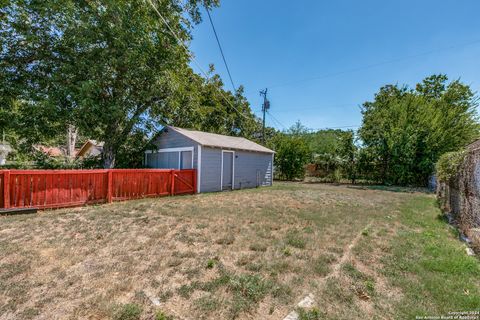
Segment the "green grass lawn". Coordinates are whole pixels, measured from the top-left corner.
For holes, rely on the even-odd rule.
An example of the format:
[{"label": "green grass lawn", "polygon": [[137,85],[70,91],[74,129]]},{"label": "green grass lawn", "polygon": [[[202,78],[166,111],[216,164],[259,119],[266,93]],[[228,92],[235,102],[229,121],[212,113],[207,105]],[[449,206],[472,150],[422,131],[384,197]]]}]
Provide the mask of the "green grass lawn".
[{"label": "green grass lawn", "polygon": [[283,319],[307,294],[313,294],[315,302],[313,309],[297,309],[301,319],[413,319],[417,316],[439,316],[454,312],[480,310],[480,265],[478,259],[466,256],[464,244],[458,241],[455,232],[442,220],[433,195],[402,188],[365,188],[319,184],[277,183],[274,187],[213,194],[132,201],[99,206],[43,212],[36,215],[0,216],[0,319],[227,319]]}]

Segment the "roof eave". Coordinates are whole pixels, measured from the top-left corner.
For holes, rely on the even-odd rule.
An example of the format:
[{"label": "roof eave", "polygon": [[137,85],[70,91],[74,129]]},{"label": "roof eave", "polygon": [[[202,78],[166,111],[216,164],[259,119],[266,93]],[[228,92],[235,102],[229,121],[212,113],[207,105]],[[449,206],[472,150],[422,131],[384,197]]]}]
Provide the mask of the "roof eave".
[{"label": "roof eave", "polygon": [[[221,148],[225,148],[235,150],[240,150],[245,151],[262,153],[271,154],[275,154],[276,152],[267,148],[270,151],[265,150],[265,151],[238,148],[217,146],[213,145],[205,144],[196,139],[194,139],[191,137],[187,136],[182,132],[181,128],[177,128],[173,126],[167,126],[167,128],[171,129],[180,134],[197,143],[203,147]],[[243,138],[247,140],[249,139]]]},{"label": "roof eave", "polygon": [[222,149],[226,149],[243,151],[260,153],[271,154],[275,154],[276,152],[272,150],[268,151],[264,151],[248,149],[239,148],[231,147],[226,147],[211,145],[205,144],[201,144],[203,148],[204,147],[215,148]]}]

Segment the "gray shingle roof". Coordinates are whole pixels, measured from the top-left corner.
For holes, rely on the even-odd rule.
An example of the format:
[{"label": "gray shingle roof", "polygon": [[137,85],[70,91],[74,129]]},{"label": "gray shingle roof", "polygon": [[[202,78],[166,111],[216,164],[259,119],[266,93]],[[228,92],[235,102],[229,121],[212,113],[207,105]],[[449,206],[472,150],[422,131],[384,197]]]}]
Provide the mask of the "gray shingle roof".
[{"label": "gray shingle roof", "polygon": [[234,149],[268,153],[274,153],[274,151],[247,139],[240,137],[235,137],[199,131],[192,130],[169,126],[169,128],[187,137],[203,146]]}]

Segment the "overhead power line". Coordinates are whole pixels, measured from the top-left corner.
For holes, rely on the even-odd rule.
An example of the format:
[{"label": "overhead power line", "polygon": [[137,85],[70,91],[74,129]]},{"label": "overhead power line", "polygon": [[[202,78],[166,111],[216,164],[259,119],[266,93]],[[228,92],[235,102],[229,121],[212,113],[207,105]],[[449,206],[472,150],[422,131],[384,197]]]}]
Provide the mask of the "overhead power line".
[{"label": "overhead power line", "polygon": [[281,84],[270,86],[270,88],[276,88],[294,85],[301,83],[313,81],[332,77],[336,76],[355,72],[367,69],[369,69],[388,64],[390,64],[427,55],[443,51],[467,46],[475,44],[480,43],[480,39],[477,40],[457,45],[453,45],[446,47],[436,49],[417,54],[401,57],[390,60],[385,61],[364,66],[358,67],[337,72],[330,73],[322,75],[288,82]]},{"label": "overhead power line", "polygon": [[230,81],[235,92],[236,92],[236,87],[232,78],[232,76],[225,57],[219,38],[215,27],[211,16],[210,11],[206,5],[205,7],[206,11],[216,39],[221,55],[227,71]]},{"label": "overhead power line", "polygon": [[[177,41],[185,50],[187,54],[192,60],[203,75],[208,79],[209,77],[207,73],[203,70],[200,65],[195,58],[190,52],[178,35],[177,35],[168,22],[156,7],[152,1],[153,0],[147,0],[147,1],[166,26],[171,34],[172,34]],[[246,115],[239,111],[229,100],[224,93],[219,88],[218,91],[220,94],[231,107],[240,115],[247,119],[249,119]]]},{"label": "overhead power line", "polygon": [[358,128],[361,126],[357,125],[350,125],[348,126],[342,126],[332,127],[314,128],[307,129],[310,131],[318,131],[322,130],[337,129],[343,129],[354,128]]},{"label": "overhead power line", "polygon": [[285,129],[286,129],[288,128],[268,111],[267,112],[267,113],[274,121],[275,122],[279,125]]}]

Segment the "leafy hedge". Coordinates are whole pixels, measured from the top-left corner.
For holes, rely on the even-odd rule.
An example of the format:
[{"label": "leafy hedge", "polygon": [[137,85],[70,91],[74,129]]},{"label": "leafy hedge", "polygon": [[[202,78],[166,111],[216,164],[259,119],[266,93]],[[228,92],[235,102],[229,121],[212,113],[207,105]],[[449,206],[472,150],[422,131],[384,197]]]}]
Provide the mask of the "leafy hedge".
[{"label": "leafy hedge", "polygon": [[467,153],[464,149],[463,151],[451,152],[446,153],[440,157],[436,165],[437,180],[441,181],[448,181],[457,175],[460,167],[464,161]]}]

